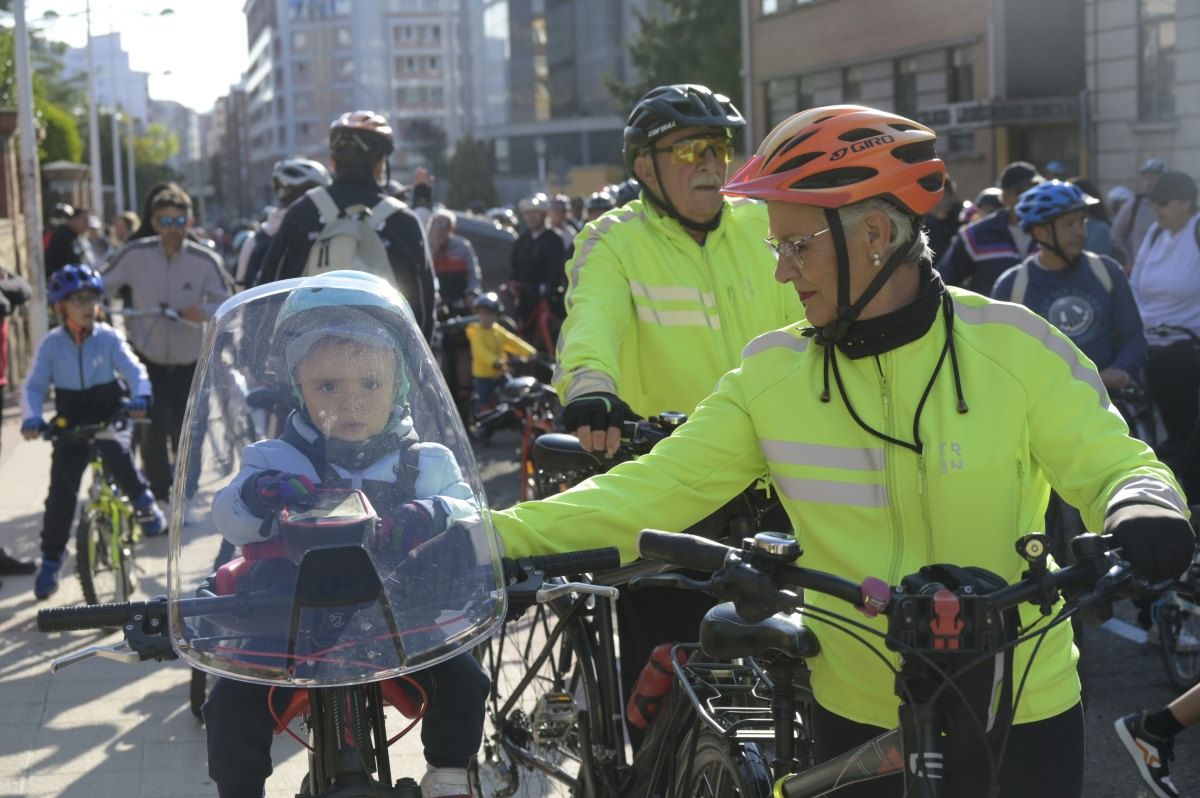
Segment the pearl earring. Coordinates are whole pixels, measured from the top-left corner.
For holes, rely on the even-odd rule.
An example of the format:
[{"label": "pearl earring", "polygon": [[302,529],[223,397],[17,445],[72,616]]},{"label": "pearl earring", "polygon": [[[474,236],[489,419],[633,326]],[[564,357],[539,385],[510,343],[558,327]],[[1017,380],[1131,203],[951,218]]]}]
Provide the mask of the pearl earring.
[{"label": "pearl earring", "polygon": [[881,265],[880,260],[880,253],[876,252],[872,254],[872,258],[874,267],[878,269]]}]

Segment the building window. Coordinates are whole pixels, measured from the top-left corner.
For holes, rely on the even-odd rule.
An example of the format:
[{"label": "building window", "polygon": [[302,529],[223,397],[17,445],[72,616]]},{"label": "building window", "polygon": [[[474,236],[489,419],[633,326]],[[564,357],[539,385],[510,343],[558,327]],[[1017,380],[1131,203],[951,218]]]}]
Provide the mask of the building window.
[{"label": "building window", "polygon": [[303,61],[298,61],[292,63],[292,75],[293,83],[297,85],[307,84],[309,75],[308,63]]},{"label": "building window", "polygon": [[1139,116],[1144,119],[1172,118],[1175,113],[1176,45],[1176,0],[1139,0]]},{"label": "building window", "polygon": [[803,77],[790,77],[768,80],[765,84],[767,124],[773,127],[791,115],[812,105],[811,91]]},{"label": "building window", "polygon": [[947,52],[947,102],[953,103],[970,101],[974,99],[974,79],[973,75],[974,47],[969,45],[950,48]]},{"label": "building window", "polygon": [[811,1],[809,0],[762,0],[761,8],[763,16],[773,14],[788,10]]},{"label": "building window", "polygon": [[945,135],[946,147],[945,154],[966,154],[975,152],[975,132],[971,130],[951,130]]},{"label": "building window", "polygon": [[353,59],[347,58],[338,58],[336,64],[336,80],[352,80],[355,72],[355,63]]},{"label": "building window", "polygon": [[863,68],[857,65],[844,68],[842,71],[842,98],[843,102],[852,103],[862,100],[862,84]]},{"label": "building window", "polygon": [[307,122],[300,122],[295,125],[296,136],[298,140],[305,140],[311,135],[311,125]]},{"label": "building window", "polygon": [[896,113],[905,116],[910,116],[916,113],[917,107],[917,81],[918,63],[915,57],[894,60],[894,106]]},{"label": "building window", "polygon": [[351,30],[348,28],[337,28],[336,39],[338,46],[343,47],[347,47],[351,45],[353,41]]},{"label": "building window", "polygon": [[308,40],[308,36],[306,32],[302,31],[297,31],[292,33],[292,49],[295,51],[302,51],[307,48]]}]

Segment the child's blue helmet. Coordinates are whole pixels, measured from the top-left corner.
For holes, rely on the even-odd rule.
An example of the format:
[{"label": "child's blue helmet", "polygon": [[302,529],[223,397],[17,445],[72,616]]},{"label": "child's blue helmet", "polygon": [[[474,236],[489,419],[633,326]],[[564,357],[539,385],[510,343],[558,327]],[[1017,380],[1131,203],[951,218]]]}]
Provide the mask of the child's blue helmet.
[{"label": "child's blue helmet", "polygon": [[1049,180],[1036,185],[1021,194],[1015,208],[1015,212],[1024,231],[1028,232],[1034,225],[1050,223],[1056,218],[1070,212],[1098,204],[1099,200],[1084,193],[1078,186],[1058,180]]},{"label": "child's blue helmet", "polygon": [[76,292],[87,290],[92,290],[104,295],[104,284],[102,276],[95,269],[85,264],[68,264],[55,271],[51,276],[47,285],[47,296],[52,303],[60,302]]}]

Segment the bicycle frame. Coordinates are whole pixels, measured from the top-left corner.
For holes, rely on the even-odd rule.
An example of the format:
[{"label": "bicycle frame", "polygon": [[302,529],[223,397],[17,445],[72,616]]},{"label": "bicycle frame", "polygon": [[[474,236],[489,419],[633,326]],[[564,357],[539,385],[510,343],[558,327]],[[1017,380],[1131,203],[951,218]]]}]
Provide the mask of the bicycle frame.
[{"label": "bicycle frame", "polygon": [[[89,499],[80,512],[86,512],[93,507],[108,519],[114,531],[120,530],[122,517],[133,519],[134,512],[130,500],[116,488],[109,473],[98,453],[94,441],[91,444],[89,468],[92,475],[92,483],[89,489]],[[110,562],[116,562],[120,559],[125,559],[125,554],[122,549],[123,544],[118,534],[110,536]],[[132,536],[131,544],[140,541],[140,525],[131,522]]]}]

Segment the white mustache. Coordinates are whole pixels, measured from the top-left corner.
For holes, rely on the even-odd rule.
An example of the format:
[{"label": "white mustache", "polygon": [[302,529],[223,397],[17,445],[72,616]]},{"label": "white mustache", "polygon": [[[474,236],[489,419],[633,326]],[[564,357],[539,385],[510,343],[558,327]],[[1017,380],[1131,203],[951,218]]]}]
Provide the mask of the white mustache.
[{"label": "white mustache", "polygon": [[723,182],[719,176],[715,175],[699,175],[692,180],[691,188],[720,188]]}]

